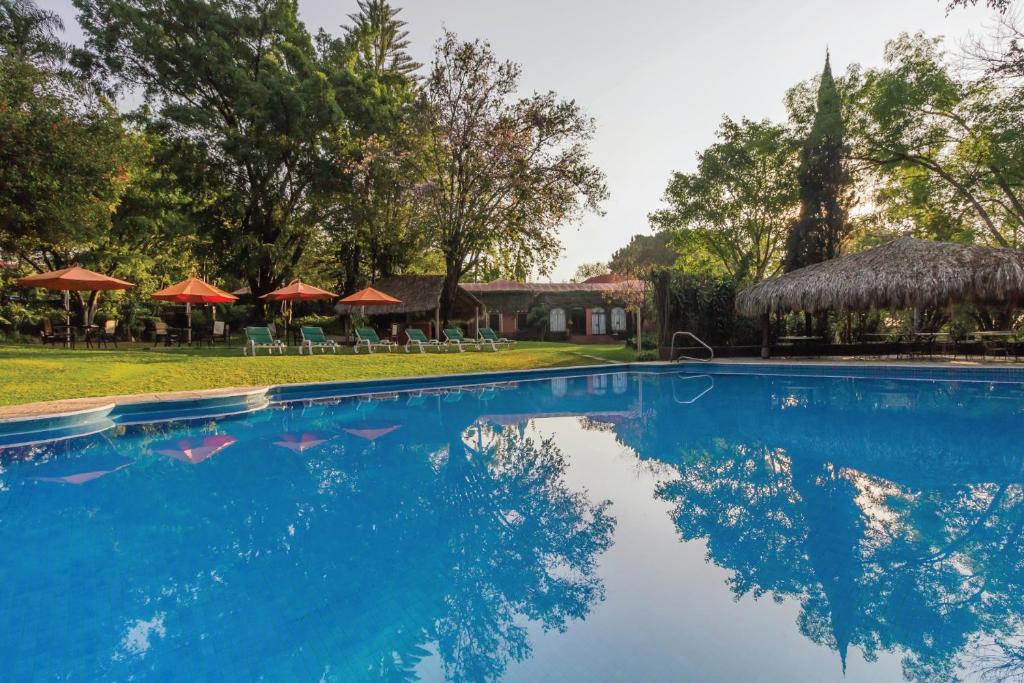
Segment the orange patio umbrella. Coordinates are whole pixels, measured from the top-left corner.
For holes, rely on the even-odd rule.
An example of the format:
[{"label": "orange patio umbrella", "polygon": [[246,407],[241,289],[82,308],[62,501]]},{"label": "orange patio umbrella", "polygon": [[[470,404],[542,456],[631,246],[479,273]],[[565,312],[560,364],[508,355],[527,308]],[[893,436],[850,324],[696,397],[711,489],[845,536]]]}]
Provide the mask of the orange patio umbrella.
[{"label": "orange patio umbrella", "polygon": [[338,298],[336,294],[302,282],[297,277],[286,286],[263,295],[259,298],[269,301],[291,302],[288,308],[288,322],[291,318],[293,302],[301,301],[331,299]]},{"label": "orange patio umbrella", "polygon": [[70,320],[70,291],[97,291],[120,290],[132,288],[136,286],[132,283],[76,266],[67,268],[23,277],[18,280],[18,286],[29,288],[43,288],[64,291],[64,299],[66,314],[66,346],[70,346],[71,339]]},{"label": "orange patio umbrella", "polygon": [[188,323],[188,343],[192,342],[191,309],[192,304],[205,304],[227,303],[237,300],[236,296],[220,289],[196,277],[192,277],[152,294],[151,298],[156,300],[180,303],[185,303]]},{"label": "orange patio umbrella", "polygon": [[365,315],[365,307],[377,305],[397,305],[402,303],[402,301],[392,296],[371,287],[368,287],[340,300],[339,303],[349,305],[360,305],[362,314]]}]

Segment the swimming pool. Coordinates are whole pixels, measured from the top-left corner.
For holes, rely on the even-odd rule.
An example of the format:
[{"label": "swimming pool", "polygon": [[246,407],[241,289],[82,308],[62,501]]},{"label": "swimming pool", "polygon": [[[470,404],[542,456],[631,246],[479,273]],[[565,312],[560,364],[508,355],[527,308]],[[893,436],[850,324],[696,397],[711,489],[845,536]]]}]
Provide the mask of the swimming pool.
[{"label": "swimming pool", "polygon": [[1024,385],[1016,382],[830,377],[802,374],[594,373],[399,391],[281,405],[219,418],[115,426],[88,436],[0,451],[0,676],[5,680],[626,680],[910,680],[1020,676],[1024,669],[1024,453]]}]

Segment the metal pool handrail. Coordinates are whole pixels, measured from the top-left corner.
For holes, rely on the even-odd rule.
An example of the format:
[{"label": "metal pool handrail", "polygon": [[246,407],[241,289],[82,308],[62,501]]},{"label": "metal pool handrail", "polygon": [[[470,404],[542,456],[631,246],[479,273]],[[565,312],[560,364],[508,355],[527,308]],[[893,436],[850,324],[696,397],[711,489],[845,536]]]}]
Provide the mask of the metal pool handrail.
[{"label": "metal pool handrail", "polygon": [[[671,340],[670,361],[677,361],[683,359],[701,362],[710,362],[714,357],[714,352],[712,348],[697,336],[688,331],[676,331],[672,336]],[[700,358],[682,355],[677,358],[675,356],[676,337],[681,335],[686,336],[696,341],[701,346],[709,351],[709,358]]]}]

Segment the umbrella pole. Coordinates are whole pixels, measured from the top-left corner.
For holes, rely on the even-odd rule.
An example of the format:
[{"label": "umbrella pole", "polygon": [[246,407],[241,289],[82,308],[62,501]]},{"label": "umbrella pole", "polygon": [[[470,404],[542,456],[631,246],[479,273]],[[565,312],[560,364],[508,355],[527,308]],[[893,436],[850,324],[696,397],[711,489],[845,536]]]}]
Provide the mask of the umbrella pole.
[{"label": "umbrella pole", "polygon": [[192,330],[191,307],[191,303],[187,302],[186,305],[187,327],[187,341],[190,347],[192,343]]},{"label": "umbrella pole", "polygon": [[64,302],[66,315],[65,326],[66,337],[65,344],[66,349],[71,347],[70,308],[70,290],[64,290]]}]

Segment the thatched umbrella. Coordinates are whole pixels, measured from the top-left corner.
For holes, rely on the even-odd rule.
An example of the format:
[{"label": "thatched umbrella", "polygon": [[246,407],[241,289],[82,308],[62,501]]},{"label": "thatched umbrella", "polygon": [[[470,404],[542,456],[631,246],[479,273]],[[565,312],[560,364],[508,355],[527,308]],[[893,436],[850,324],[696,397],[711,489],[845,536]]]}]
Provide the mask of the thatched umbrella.
[{"label": "thatched umbrella", "polygon": [[878,247],[808,266],[748,287],[737,295],[735,305],[741,315],[766,317],[773,312],[802,311],[812,313],[830,310],[861,310],[942,306],[957,303],[1013,303],[1024,301],[1024,251],[939,242],[903,237]]}]

